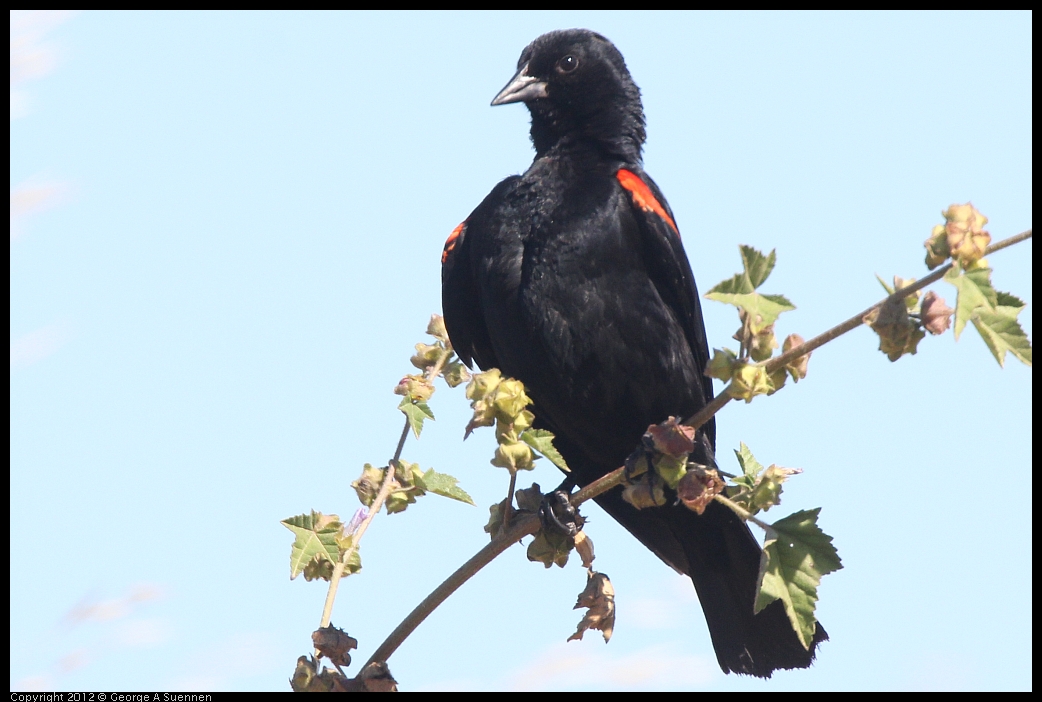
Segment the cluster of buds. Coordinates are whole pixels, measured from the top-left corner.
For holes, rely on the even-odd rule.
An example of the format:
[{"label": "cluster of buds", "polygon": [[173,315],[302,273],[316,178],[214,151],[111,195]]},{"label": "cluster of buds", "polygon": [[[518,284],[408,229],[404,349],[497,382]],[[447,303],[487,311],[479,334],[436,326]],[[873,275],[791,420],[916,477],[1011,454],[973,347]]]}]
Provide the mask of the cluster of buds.
[{"label": "cluster of buds", "polygon": [[744,443],[735,453],[743,470],[742,474],[733,478],[734,485],[728,486],[725,493],[726,497],[752,515],[761,511],[767,511],[773,506],[779,504],[782,485],[789,477],[800,474],[803,470],[780,467],[774,464],[765,469],[756,459]]},{"label": "cluster of buds", "polygon": [[[298,659],[296,668],[290,680],[291,688],[294,692],[397,692],[397,685],[385,662],[370,662],[355,678],[347,678],[340,670],[339,664],[337,671],[319,665],[319,661],[306,656],[302,656]],[[319,630],[316,635],[326,630]]]},{"label": "cluster of buds", "polygon": [[[419,465],[399,459],[395,464],[394,485],[385,502],[386,512],[390,514],[404,511],[410,504],[414,504],[417,498],[426,494],[427,487],[423,480],[424,474]],[[385,477],[385,469],[375,467],[366,462],[361,476],[351,484],[362,503],[367,507],[371,506]]]},{"label": "cluster of buds", "polygon": [[[763,394],[770,395],[778,391],[790,377],[796,382],[806,377],[810,353],[797,357],[769,374],[762,362],[770,359],[772,350],[777,347],[772,324],[750,337],[750,343],[745,344],[751,358],[759,363],[751,363],[728,348],[714,350],[714,354],[705,371],[705,375],[728,383],[727,392],[734,398],[751,402],[754,396]],[[799,334],[790,334],[782,343],[782,354],[787,353],[805,342]]]},{"label": "cluster of buds", "polygon": [[477,427],[494,426],[498,445],[491,465],[508,469],[512,473],[521,470],[530,470],[534,468],[535,455],[531,446],[522,439],[522,434],[532,426],[534,415],[526,407],[533,402],[527,395],[522,381],[502,377],[499,369],[492,369],[483,373],[473,375],[466,389],[466,394],[475,413],[466,428],[465,439]]},{"label": "cluster of buds", "polygon": [[990,234],[983,229],[989,220],[970,203],[962,205],[952,205],[942,213],[946,222],[934,227],[930,238],[924,243],[927,250],[926,264],[931,270],[941,265],[949,258],[955,259],[965,270],[971,268],[981,260],[991,240]]},{"label": "cluster of buds", "polygon": [[745,309],[739,307],[739,315],[742,325],[732,337],[741,344],[753,361],[760,362],[768,360],[778,346],[774,331],[774,323],[765,324],[762,315],[751,313]]},{"label": "cluster of buds", "polygon": [[402,378],[394,389],[394,393],[405,397],[414,402],[424,402],[428,401],[435,391],[434,385],[427,379],[425,374],[409,374]]},{"label": "cluster of buds", "polygon": [[642,446],[626,460],[627,482],[622,498],[638,509],[667,504],[665,488],[675,491],[680,502],[700,515],[713,496],[723,491],[724,484],[715,470],[690,461],[689,456],[695,448],[696,429],[679,423],[675,417],[671,417],[664,422],[649,426],[643,438]]},{"label": "cluster of buds", "polygon": [[440,374],[450,387],[456,387],[469,379],[470,375],[462,363],[453,357],[452,347],[445,328],[443,316],[434,314],[431,318],[426,332],[435,338],[435,343],[429,344],[419,343],[415,345],[416,352],[410,359],[411,364],[422,373],[406,375],[394,389],[395,394],[401,395],[413,402],[427,402],[434,393],[433,380]]},{"label": "cluster of buds", "polygon": [[[940,334],[949,328],[953,310],[947,306],[943,298],[931,290],[921,297],[918,291],[899,300],[890,300],[871,310],[863,319],[864,323],[873,329],[880,337],[880,349],[892,362],[907,354],[915,354],[919,343],[928,332],[934,335]],[[880,279],[884,288],[892,295],[897,291],[914,284],[915,279],[905,279],[895,276],[893,288]]]}]

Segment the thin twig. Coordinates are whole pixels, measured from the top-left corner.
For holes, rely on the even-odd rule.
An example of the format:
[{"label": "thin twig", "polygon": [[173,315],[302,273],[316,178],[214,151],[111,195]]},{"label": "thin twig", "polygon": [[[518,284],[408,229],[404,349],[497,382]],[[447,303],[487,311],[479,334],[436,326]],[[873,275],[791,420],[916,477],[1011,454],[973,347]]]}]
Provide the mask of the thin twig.
[{"label": "thin twig", "polygon": [[[764,366],[768,374],[863,324],[864,317],[874,310],[888,303],[901,300],[940,279],[953,267],[953,263],[949,262],[916,282],[897,291],[883,300],[818,336],[766,362]],[[985,256],[1032,237],[1032,230],[1028,230],[986,247]]]},{"label": "thin twig", "polygon": [[[331,619],[331,615],[338,587],[349,559],[358,549],[359,544],[370,523],[379,511],[396,483],[394,476],[411,425],[407,417],[393,457],[389,462],[383,482],[365,518],[353,533],[351,547],[342,554],[335,567],[331,577],[323,610],[320,628],[328,626]],[[453,352],[448,347],[439,357],[433,366],[428,369],[427,376],[428,382],[434,382]]]},{"label": "thin twig", "polygon": [[720,502],[728,507],[733,511],[744,521],[750,521],[765,530],[770,529],[770,525],[758,519],[749,512],[733,501],[721,494],[718,494],[713,496],[716,501]]},{"label": "thin twig", "polygon": [[400,458],[406,439],[407,439],[410,426],[408,418],[406,418],[406,422],[401,434],[393,457],[391,460],[391,465],[395,465]]},{"label": "thin twig", "polygon": [[394,457],[389,464],[382,484],[373,502],[369,507],[367,515],[352,535],[352,543],[350,548],[342,554],[335,567],[331,577],[323,610],[320,629],[329,625],[339,583],[342,577],[349,559],[357,550],[360,541],[374,517],[378,514],[390,492],[396,484],[395,477],[395,468],[399,459],[409,428],[409,423],[407,418]]},{"label": "thin twig", "polygon": [[429,368],[427,375],[427,381],[433,383],[438,376],[449,359],[454,353],[450,345],[445,341],[447,348],[442,353],[434,365]]},{"label": "thin twig", "polygon": [[510,474],[510,479],[507,498],[506,500],[502,525],[505,529],[508,526],[510,518],[513,512],[512,503],[516,485],[517,470],[512,470]]},{"label": "thin twig", "polygon": [[[907,287],[903,288],[858,314],[783,354],[773,358],[763,364],[768,374],[863,324],[863,318],[873,310],[891,301],[900,300],[940,279],[952,268],[953,264],[948,263]],[[623,482],[624,468],[619,468],[589,484],[571,496],[571,503],[576,506]],[[726,388],[702,409],[687,419],[682,423],[697,429],[703,425],[733,399]],[[1031,229],[990,245],[985,251],[986,256],[1032,237]]]},{"label": "thin twig", "polygon": [[1032,230],[1030,229],[1021,233],[990,245],[985,251],[985,255],[989,255],[1003,249],[1030,238],[1032,238]]}]

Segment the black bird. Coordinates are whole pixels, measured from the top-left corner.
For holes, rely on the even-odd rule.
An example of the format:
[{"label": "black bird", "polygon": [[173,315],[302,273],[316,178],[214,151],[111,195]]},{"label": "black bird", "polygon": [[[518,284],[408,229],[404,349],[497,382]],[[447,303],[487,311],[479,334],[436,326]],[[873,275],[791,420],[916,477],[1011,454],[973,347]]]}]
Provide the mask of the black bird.
[{"label": "black bird", "polygon": [[[556,434],[556,445],[570,466],[575,483],[584,485],[620,466],[639,443],[649,424],[692,415],[714,397],[710,380],[702,375],[709,356],[697,290],[672,211],[658,187],[641,168],[645,123],[639,92],[618,49],[604,37],[586,29],[543,34],[522,52],[515,75],[491,105],[524,102],[530,111],[535,160],[523,175],[505,178],[449,237],[443,252],[443,311],[449,337],[459,357],[484,369],[493,367],[526,383],[538,421]],[[605,510],[668,565],[692,577],[722,670],[769,678],[774,670],[809,667],[817,644],[828,637],[819,623],[811,650],[803,649],[778,600],[755,616],[753,610],[761,548],[747,526],[724,506],[712,502],[701,516],[680,505],[636,510],[614,489],[596,499]],[[715,446],[715,424],[702,429]]]}]

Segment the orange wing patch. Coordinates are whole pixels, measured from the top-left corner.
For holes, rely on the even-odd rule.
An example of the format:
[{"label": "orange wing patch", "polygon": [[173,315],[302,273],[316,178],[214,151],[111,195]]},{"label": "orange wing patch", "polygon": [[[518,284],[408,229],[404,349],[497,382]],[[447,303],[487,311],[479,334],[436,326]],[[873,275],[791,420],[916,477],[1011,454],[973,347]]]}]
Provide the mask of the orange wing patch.
[{"label": "orange wing patch", "polygon": [[623,188],[630,192],[634,204],[647,212],[653,212],[658,215],[668,223],[675,233],[679,236],[679,232],[673,220],[648,187],[637,175],[626,169],[620,169],[615,175]]},{"label": "orange wing patch", "polygon": [[444,245],[442,258],[441,259],[442,264],[445,263],[449,255],[457,245],[459,237],[463,231],[466,223],[465,221],[460,224],[451,232]]}]

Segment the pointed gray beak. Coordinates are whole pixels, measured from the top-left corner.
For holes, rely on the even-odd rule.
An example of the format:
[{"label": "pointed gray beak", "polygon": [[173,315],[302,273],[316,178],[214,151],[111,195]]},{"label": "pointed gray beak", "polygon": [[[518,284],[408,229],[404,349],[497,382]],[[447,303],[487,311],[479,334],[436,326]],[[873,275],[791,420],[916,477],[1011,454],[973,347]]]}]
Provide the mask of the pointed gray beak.
[{"label": "pointed gray beak", "polygon": [[528,64],[524,65],[511,80],[497,95],[490,104],[494,106],[520,102],[548,97],[547,88],[547,83],[527,74]]}]

